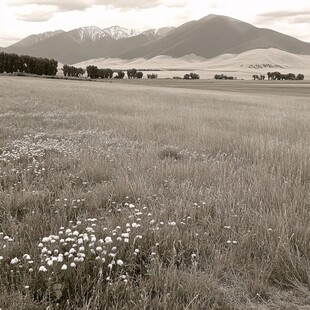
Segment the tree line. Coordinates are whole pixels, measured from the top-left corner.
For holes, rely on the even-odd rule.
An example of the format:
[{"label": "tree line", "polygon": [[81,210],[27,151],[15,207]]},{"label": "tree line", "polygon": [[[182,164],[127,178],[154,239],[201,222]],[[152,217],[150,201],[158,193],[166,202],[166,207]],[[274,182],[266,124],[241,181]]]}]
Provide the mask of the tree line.
[{"label": "tree line", "polygon": [[188,80],[192,79],[193,80],[200,79],[200,76],[197,74],[192,72],[189,74],[185,74],[183,78],[183,79]]},{"label": "tree line", "polygon": [[79,77],[85,74],[85,70],[83,68],[79,68],[72,66],[67,65],[65,64],[62,69],[63,72],[65,77]]},{"label": "tree line", "polygon": [[223,74],[217,74],[213,77],[216,79],[223,80],[231,80],[236,79],[232,76],[228,76]]},{"label": "tree line", "polygon": [[299,74],[295,75],[294,73],[282,74],[279,72],[268,72],[267,75],[268,80],[304,80],[304,76],[303,74]]},{"label": "tree line", "polygon": [[25,73],[39,75],[49,75],[53,76],[57,74],[58,63],[55,59],[39,58],[26,55],[18,55],[13,53],[9,53],[1,52],[0,55],[0,73]]},{"label": "tree line", "polygon": [[[112,69],[108,68],[101,69],[96,66],[92,65],[90,65],[86,67],[87,76],[92,79],[96,79],[100,78],[104,79],[108,78],[109,79],[113,78],[119,79],[123,79],[125,76],[125,72],[121,71],[123,70],[116,71],[116,75],[114,76],[113,76],[114,72]],[[128,79],[141,79],[143,76],[143,72],[139,71],[135,69],[130,69],[128,70],[127,71],[127,75]]]}]

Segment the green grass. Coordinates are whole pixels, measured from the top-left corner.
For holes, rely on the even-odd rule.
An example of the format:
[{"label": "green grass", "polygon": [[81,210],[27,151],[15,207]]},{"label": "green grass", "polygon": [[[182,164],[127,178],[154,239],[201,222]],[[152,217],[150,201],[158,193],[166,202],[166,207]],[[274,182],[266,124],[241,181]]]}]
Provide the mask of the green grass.
[{"label": "green grass", "polygon": [[[97,83],[10,77],[1,77],[0,83],[0,309],[75,309],[309,309],[310,265],[309,195],[310,173],[310,106],[306,97],[279,95],[277,86],[273,94],[253,94],[153,87],[123,83]],[[239,81],[239,87],[254,87]]]}]

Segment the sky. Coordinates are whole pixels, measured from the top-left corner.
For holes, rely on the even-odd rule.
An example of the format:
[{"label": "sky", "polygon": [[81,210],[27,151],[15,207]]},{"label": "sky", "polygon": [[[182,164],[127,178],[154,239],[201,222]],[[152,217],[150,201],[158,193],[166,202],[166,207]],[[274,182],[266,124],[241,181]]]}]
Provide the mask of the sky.
[{"label": "sky", "polygon": [[32,34],[38,34],[46,31],[63,30],[67,31],[84,26],[97,26],[101,28],[105,28],[115,25],[142,30],[171,26],[178,26],[189,21],[199,19],[209,14],[215,14],[224,15],[250,23],[258,27],[269,28],[295,37],[310,43],[310,0],[231,0],[0,0],[0,47],[6,47]]}]

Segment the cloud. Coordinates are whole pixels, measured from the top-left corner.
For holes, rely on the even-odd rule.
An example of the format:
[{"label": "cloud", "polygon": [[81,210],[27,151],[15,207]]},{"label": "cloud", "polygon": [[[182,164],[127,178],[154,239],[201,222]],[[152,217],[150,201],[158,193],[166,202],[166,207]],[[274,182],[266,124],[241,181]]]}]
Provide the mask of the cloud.
[{"label": "cloud", "polygon": [[89,0],[39,0],[41,1],[35,0],[12,0],[6,5],[18,8],[20,8],[22,11],[25,6],[31,5],[40,7],[45,6],[52,6],[58,10],[63,11],[80,10],[84,10],[92,6],[94,1],[93,0],[87,1]]},{"label": "cloud", "polygon": [[15,15],[17,20],[29,22],[44,22],[49,20],[53,17],[54,13],[52,12],[43,14],[40,12],[34,14],[28,15],[30,14],[17,14]]},{"label": "cloud", "polygon": [[296,24],[309,24],[310,26],[310,11],[308,15],[303,15],[297,16],[293,19],[293,23]]},{"label": "cloud", "polygon": [[260,18],[265,19],[284,18],[295,17],[295,18],[299,16],[305,16],[310,15],[310,10],[305,10],[303,11],[278,11],[268,12],[257,15]]},{"label": "cloud", "polygon": [[92,7],[95,5],[101,5],[109,7],[127,10],[130,9],[141,9],[154,8],[158,6],[171,7],[181,7],[185,5],[187,1],[185,0],[135,0],[72,0],[11,0],[7,4],[11,6],[19,7],[27,5],[35,5],[40,6],[47,5],[56,7],[58,11],[73,11],[75,10],[82,11]]},{"label": "cloud", "polygon": [[110,9],[118,9],[124,11],[135,9],[135,10],[150,9],[155,8],[160,6],[170,8],[185,7],[187,0],[114,0],[43,0],[10,0],[6,2],[8,6],[12,7],[15,15],[18,20],[30,22],[42,22],[50,20],[54,15],[54,14],[59,12],[82,11],[95,6],[103,6]]},{"label": "cloud", "polygon": [[54,6],[50,5],[42,5],[38,6],[38,5],[31,4],[29,5],[24,5],[21,7],[17,8],[13,7],[13,12],[17,20],[19,20],[29,22],[42,22],[50,20],[58,9]]},{"label": "cloud", "polygon": [[219,1],[214,1],[212,2],[211,2],[209,6],[210,8],[214,8],[214,9],[219,7],[220,6]]}]

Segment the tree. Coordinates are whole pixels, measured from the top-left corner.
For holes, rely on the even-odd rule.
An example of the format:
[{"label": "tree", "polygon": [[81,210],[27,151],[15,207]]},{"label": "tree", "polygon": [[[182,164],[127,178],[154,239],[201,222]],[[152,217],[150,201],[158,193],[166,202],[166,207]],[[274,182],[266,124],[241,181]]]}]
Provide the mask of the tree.
[{"label": "tree", "polygon": [[86,67],[86,69],[88,77],[92,78],[90,79],[95,79],[99,77],[98,67],[96,66],[90,65]]},{"label": "tree", "polygon": [[304,75],[302,74],[298,74],[296,78],[298,80],[304,80]]},{"label": "tree", "polygon": [[137,70],[135,69],[131,69],[127,70],[127,73],[128,79],[136,78],[136,76]]},{"label": "tree", "polygon": [[141,79],[143,76],[143,72],[139,71],[137,72],[136,73],[136,77],[137,79]]},{"label": "tree", "polygon": [[124,72],[120,70],[121,71],[118,71],[116,76],[114,77],[117,79],[123,79],[125,77],[125,73]]},{"label": "tree", "polygon": [[185,74],[183,78],[183,79],[188,80],[190,79],[190,75],[189,74]]},{"label": "tree", "polygon": [[192,72],[191,74],[190,72],[190,78],[193,79],[200,79],[200,76],[197,74]]},{"label": "tree", "polygon": [[0,55],[0,73],[6,72],[7,73],[26,73],[40,75],[57,75],[57,70],[58,63],[55,59],[39,58],[33,57],[25,55],[20,55],[1,52]]},{"label": "tree", "polygon": [[69,66],[65,64],[64,63],[62,70],[64,74],[64,75],[66,78],[69,74]]}]

